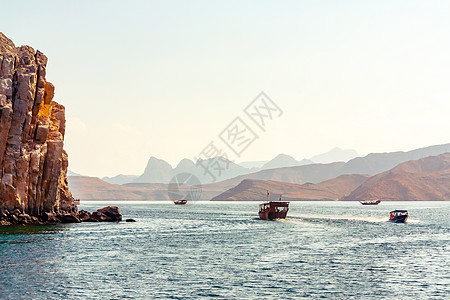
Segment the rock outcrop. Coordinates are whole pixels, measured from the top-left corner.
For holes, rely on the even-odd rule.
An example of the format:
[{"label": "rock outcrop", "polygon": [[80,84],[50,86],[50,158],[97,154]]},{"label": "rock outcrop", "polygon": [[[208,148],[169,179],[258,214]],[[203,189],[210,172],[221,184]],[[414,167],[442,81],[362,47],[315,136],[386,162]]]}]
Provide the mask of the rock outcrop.
[{"label": "rock outcrop", "polygon": [[0,32],[0,207],[4,215],[17,216],[11,213],[16,210],[20,212],[25,223],[29,223],[36,218],[43,221],[65,215],[65,221],[70,219],[67,215],[76,215],[77,209],[68,186],[67,176],[68,156],[63,148],[65,129],[65,107],[53,101],[55,88],[51,83],[46,81],[46,72],[47,58],[41,51],[36,51],[29,46],[16,47],[13,42]]},{"label": "rock outcrop", "polygon": [[77,218],[80,222],[117,222],[122,221],[122,216],[118,207],[114,206],[109,206],[99,209],[91,214],[90,212],[84,210],[80,210],[78,213]]}]

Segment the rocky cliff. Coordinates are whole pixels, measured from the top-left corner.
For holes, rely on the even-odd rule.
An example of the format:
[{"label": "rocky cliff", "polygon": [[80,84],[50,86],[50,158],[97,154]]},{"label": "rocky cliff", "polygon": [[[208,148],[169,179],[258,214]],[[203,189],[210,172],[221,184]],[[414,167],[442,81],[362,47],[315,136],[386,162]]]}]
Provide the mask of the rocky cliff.
[{"label": "rocky cliff", "polygon": [[13,42],[0,32],[0,214],[14,211],[44,220],[51,217],[68,214],[75,214],[77,209],[73,202],[73,198],[68,187],[67,175],[68,157],[63,148],[65,128],[65,107],[53,101],[55,87],[51,83],[46,81],[46,71],[47,57],[42,53],[28,46],[16,47]]}]

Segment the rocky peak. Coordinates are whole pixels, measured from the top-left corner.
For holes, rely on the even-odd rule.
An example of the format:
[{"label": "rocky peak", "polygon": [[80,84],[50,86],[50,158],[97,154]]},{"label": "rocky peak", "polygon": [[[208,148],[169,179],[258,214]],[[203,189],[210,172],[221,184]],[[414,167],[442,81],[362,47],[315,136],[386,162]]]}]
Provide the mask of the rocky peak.
[{"label": "rocky peak", "polygon": [[136,179],[135,182],[156,183],[165,182],[169,182],[171,177],[172,167],[170,164],[165,161],[152,156],[149,160],[143,174]]},{"label": "rocky peak", "polygon": [[279,154],[273,159],[263,165],[262,169],[268,169],[286,167],[298,166],[299,164],[300,163],[291,156],[284,154]]}]

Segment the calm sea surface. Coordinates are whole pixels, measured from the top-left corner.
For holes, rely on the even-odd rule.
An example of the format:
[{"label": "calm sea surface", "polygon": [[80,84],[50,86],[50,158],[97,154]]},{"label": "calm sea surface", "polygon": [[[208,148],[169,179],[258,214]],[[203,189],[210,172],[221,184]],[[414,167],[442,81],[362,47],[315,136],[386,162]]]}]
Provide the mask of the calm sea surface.
[{"label": "calm sea surface", "polygon": [[[125,218],[135,218],[137,223],[89,223],[33,227],[16,227],[0,228],[0,299],[183,299],[187,298],[294,299],[304,298],[367,299],[450,299],[450,202],[383,202],[377,206],[363,206],[356,202],[291,202],[288,219],[281,221],[261,221],[257,219],[258,203],[200,202],[190,205],[176,206],[169,202],[115,202]],[[408,224],[394,224],[386,222],[389,211],[395,209],[408,209],[410,217]],[[94,210],[112,203],[89,202],[80,209]]]}]

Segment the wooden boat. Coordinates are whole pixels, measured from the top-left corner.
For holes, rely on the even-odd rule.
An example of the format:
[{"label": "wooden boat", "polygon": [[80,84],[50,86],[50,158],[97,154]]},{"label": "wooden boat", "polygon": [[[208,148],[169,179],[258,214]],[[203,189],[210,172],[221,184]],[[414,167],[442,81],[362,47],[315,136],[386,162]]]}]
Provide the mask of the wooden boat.
[{"label": "wooden boat", "polygon": [[80,205],[80,199],[74,199],[74,204],[76,205]]},{"label": "wooden boat", "polygon": [[378,205],[381,201],[381,199],[376,199],[378,200],[365,200],[359,202],[363,205]]},{"label": "wooden boat", "polygon": [[285,219],[288,211],[289,209],[289,202],[277,201],[268,201],[270,202],[265,202],[260,204],[259,207],[259,216],[261,220],[268,220]]},{"label": "wooden boat", "polygon": [[409,216],[407,210],[395,210],[390,212],[390,217],[389,222],[398,223],[405,223]]},{"label": "wooden boat", "polygon": [[187,200],[183,199],[184,200],[175,200],[174,203],[176,205],[183,205],[187,203]]}]

